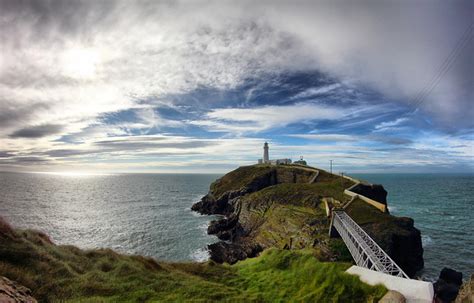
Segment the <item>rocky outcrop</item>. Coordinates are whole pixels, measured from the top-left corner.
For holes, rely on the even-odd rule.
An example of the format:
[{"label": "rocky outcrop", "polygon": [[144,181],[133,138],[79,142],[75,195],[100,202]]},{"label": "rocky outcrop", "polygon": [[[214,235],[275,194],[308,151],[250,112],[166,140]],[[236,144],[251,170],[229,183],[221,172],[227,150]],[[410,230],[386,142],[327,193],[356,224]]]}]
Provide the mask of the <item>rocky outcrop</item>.
[{"label": "rocky outcrop", "polygon": [[435,302],[440,303],[449,303],[454,301],[458,295],[460,288],[462,284],[462,273],[449,268],[443,268],[438,279],[434,284],[435,298]]},{"label": "rocky outcrop", "polygon": [[38,301],[31,296],[31,290],[21,285],[4,277],[0,277],[0,302],[5,303],[35,303]]},{"label": "rocky outcrop", "polygon": [[[191,208],[192,210],[197,212],[201,214],[210,215],[214,214],[227,215],[231,214],[233,211],[232,203],[229,203],[232,196],[234,196],[234,193],[227,193],[217,199],[215,197],[211,192],[203,197],[200,201],[194,204]],[[235,197],[236,196],[244,194],[239,192],[240,193],[235,193]]]},{"label": "rocky outcrop", "polygon": [[240,237],[244,235],[245,231],[241,225],[239,221],[239,215],[233,214],[228,217],[219,220],[215,220],[211,221],[208,227],[208,234],[215,235],[221,240],[227,241],[225,240],[233,241]]},{"label": "rocky outcrop", "polygon": [[235,243],[228,243],[223,241],[208,245],[210,253],[210,259],[216,262],[221,263],[228,262],[226,263],[233,264],[239,261],[248,258],[256,257],[263,249],[259,244],[248,241],[244,241]]},{"label": "rocky outcrop", "polygon": [[368,184],[360,183],[349,189],[353,192],[364,196],[379,202],[383,204],[387,205],[387,192],[382,185],[378,184]]}]

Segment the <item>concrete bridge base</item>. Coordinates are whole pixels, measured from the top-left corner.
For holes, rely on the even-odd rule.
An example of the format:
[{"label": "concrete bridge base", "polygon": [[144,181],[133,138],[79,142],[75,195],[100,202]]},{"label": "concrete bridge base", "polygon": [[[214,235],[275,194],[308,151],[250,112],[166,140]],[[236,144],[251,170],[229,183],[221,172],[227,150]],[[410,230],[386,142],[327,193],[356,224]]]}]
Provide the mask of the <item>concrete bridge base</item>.
[{"label": "concrete bridge base", "polygon": [[388,289],[400,292],[406,299],[407,303],[415,302],[420,303],[432,303],[433,301],[434,293],[433,284],[429,282],[403,278],[390,275],[375,271],[363,267],[353,266],[346,271],[347,273],[359,276],[360,280],[370,285],[383,284]]}]

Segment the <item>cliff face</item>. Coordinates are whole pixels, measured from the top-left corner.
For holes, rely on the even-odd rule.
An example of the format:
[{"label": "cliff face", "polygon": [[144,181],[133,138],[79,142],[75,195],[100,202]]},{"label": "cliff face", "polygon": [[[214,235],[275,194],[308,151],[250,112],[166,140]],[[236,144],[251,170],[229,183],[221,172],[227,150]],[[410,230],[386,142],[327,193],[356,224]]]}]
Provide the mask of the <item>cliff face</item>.
[{"label": "cliff face", "polygon": [[247,166],[241,167],[227,174],[212,184],[209,193],[201,199],[202,200],[192,206],[192,210],[196,211],[202,214],[213,214],[230,215],[234,210],[235,199],[250,193],[255,192],[270,186],[283,183],[308,183],[312,175],[314,175],[314,171],[291,168],[287,168],[266,166]]},{"label": "cliff face", "polygon": [[[223,219],[211,222],[207,233],[217,235],[222,241],[209,246],[211,259],[217,262],[227,262],[231,264],[243,259],[256,256],[260,251],[271,247],[291,249],[312,248],[321,260],[338,260],[345,254],[347,261],[347,253],[341,253],[341,245],[335,240],[328,237],[328,221],[322,200],[327,197],[342,205],[351,198],[343,194],[344,189],[353,185],[352,181],[321,171],[315,183],[308,183],[315,174],[314,170],[285,166],[250,166],[240,168],[226,175],[212,184],[210,191],[202,200],[193,206],[193,210],[206,214],[217,214],[226,215]],[[354,201],[347,211],[402,268],[410,276],[423,267],[421,240],[420,232],[413,226],[413,220],[406,218],[398,218],[381,212],[364,202]],[[355,186],[356,191],[386,204],[386,192],[381,185],[369,186]]]}]

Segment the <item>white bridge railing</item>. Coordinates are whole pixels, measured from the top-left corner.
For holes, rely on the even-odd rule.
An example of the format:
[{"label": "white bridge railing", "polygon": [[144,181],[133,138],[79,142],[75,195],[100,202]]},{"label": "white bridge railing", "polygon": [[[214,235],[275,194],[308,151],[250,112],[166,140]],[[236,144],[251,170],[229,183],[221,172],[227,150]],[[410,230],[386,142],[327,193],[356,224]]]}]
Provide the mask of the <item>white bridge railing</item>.
[{"label": "white bridge railing", "polygon": [[403,271],[377,244],[348,214],[343,211],[333,211],[333,219],[332,226],[337,230],[350,252],[357,265],[363,267],[380,272],[391,275],[409,279],[409,278]]}]

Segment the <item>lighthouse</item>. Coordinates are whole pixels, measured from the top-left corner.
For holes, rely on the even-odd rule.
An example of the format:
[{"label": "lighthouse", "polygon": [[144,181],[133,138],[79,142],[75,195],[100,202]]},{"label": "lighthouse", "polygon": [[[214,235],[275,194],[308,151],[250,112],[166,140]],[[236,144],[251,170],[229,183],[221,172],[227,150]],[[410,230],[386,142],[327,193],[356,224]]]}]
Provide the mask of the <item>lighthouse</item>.
[{"label": "lighthouse", "polygon": [[267,142],[265,142],[264,145],[263,163],[268,163],[270,162],[269,157],[269,147]]}]

